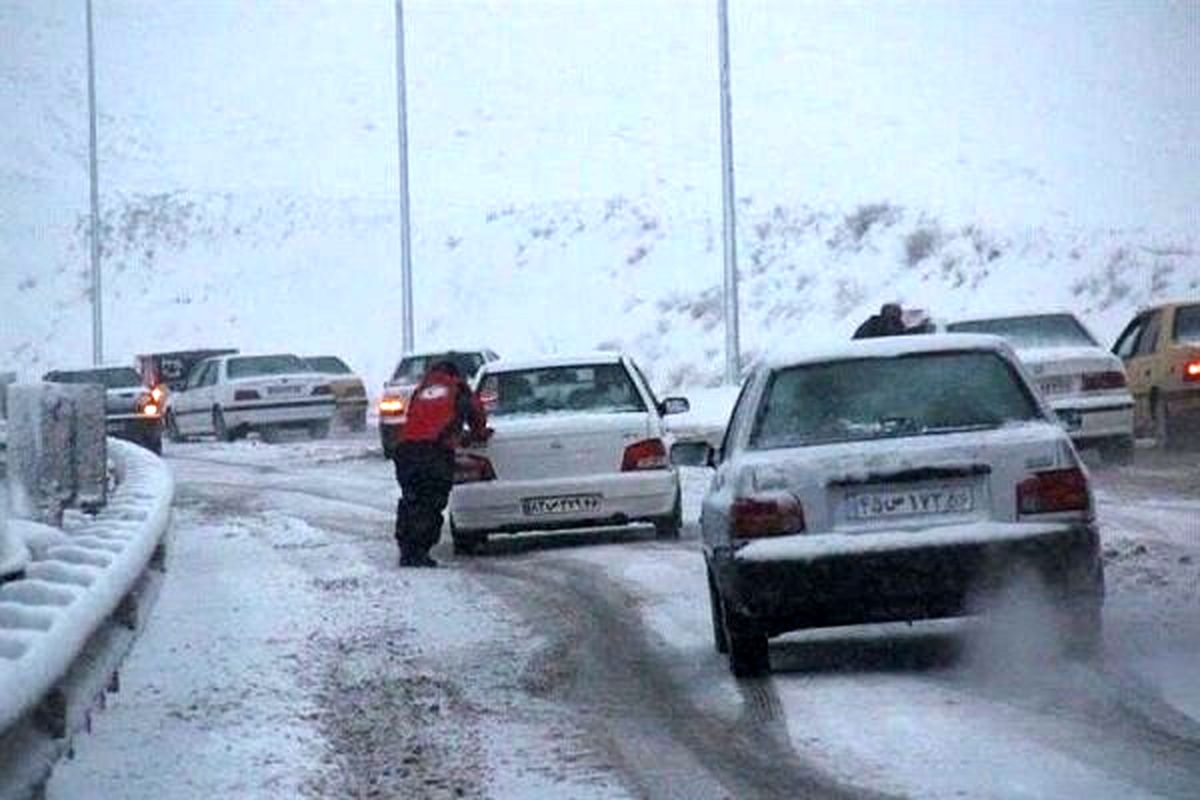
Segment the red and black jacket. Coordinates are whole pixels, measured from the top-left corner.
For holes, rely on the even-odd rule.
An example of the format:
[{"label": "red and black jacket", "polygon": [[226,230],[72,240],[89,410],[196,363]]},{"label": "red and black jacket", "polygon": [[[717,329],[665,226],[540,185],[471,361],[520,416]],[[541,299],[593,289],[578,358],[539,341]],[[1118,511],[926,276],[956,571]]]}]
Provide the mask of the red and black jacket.
[{"label": "red and black jacket", "polygon": [[413,392],[408,406],[401,440],[405,442],[432,442],[450,448],[459,447],[464,425],[469,426],[472,439],[481,440],[486,438],[487,419],[483,405],[462,378],[441,370],[434,369],[428,372]]}]

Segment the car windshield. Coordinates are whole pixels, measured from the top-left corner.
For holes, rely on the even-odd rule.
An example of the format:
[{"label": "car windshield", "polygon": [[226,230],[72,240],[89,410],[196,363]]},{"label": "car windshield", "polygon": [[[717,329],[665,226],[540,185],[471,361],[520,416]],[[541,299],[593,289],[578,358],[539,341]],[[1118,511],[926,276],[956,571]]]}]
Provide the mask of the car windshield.
[{"label": "car windshield", "polygon": [[646,412],[646,405],[622,364],[609,364],[566,366],[500,372],[487,375],[481,386],[481,397],[493,416],[532,415],[563,413],[595,413]]},{"label": "car windshield", "polygon": [[268,355],[231,358],[227,364],[228,376],[232,379],[250,377],[310,372],[311,370],[305,361],[294,355]]},{"label": "car windshield", "polygon": [[352,370],[338,357],[308,357],[304,359],[313,371],[325,374],[351,374]]},{"label": "car windshield", "polygon": [[989,334],[1005,337],[1015,349],[1049,348],[1076,346],[1097,346],[1096,342],[1082,325],[1070,314],[1055,314],[965,321],[950,324],[946,328],[951,332]]},{"label": "car windshield", "polygon": [[419,382],[430,366],[436,362],[448,360],[455,363],[461,373],[464,377],[469,378],[477,372],[484,362],[483,357],[477,353],[449,353],[408,356],[401,360],[392,376],[392,381],[414,383]]},{"label": "car windshield", "polygon": [[926,353],[890,358],[869,358],[803,365],[779,370],[771,378],[752,433],[750,447],[755,450],[991,428],[1040,418],[1042,412],[1009,363],[993,352],[965,352]]},{"label": "car windshield", "polygon": [[1175,342],[1200,345],[1200,304],[1196,305],[1184,306],[1177,309],[1174,326],[1174,336]]},{"label": "car windshield", "polygon": [[119,367],[72,371],[57,371],[46,374],[45,378],[48,382],[72,384],[99,384],[108,389],[128,388],[142,386],[142,380],[137,371],[131,368]]}]

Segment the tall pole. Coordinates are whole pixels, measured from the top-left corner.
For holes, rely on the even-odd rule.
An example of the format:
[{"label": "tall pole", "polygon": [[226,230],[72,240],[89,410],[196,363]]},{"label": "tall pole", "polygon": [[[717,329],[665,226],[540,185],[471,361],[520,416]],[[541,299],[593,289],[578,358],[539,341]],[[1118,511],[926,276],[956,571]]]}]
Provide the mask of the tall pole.
[{"label": "tall pole", "polygon": [[723,201],[724,291],[725,345],[726,354],[725,381],[734,386],[740,379],[739,313],[736,238],[736,218],[731,108],[729,44],[727,0],[718,0],[718,23],[719,39],[722,175]]},{"label": "tall pole", "polygon": [[413,301],[410,224],[409,213],[408,160],[405,60],[403,12],[403,0],[395,0],[396,44],[396,73],[397,93],[399,176],[402,291],[402,349],[405,354],[413,351],[414,344]]},{"label": "tall pole", "polygon": [[86,0],[87,33],[87,71],[89,130],[90,215],[90,228],[89,232],[91,272],[93,363],[99,366],[103,361],[102,294],[97,149],[97,121],[95,87],[94,50],[92,0]]}]

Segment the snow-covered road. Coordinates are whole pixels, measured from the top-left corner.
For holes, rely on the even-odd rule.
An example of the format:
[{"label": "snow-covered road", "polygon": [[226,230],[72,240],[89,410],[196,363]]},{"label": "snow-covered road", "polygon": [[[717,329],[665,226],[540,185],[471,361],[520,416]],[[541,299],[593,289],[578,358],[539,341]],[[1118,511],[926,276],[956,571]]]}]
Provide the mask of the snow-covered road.
[{"label": "snow-covered road", "polygon": [[[1063,661],[1038,647],[1037,627],[1020,608],[1007,626],[955,621],[794,634],[773,643],[771,678],[736,683],[712,648],[702,560],[690,529],[681,543],[657,543],[649,530],[499,539],[481,558],[454,559],[444,544],[435,552],[449,568],[435,571],[397,571],[390,533],[396,491],[388,465],[359,438],[266,446],[253,443],[180,445],[169,449],[179,496],[167,582],[154,617],[122,671],[122,689],[50,784],[51,798],[370,797],[635,797],[1196,798],[1200,793],[1200,470],[1197,459],[1144,452],[1133,470],[1096,472],[1109,577],[1106,660],[1094,667]],[[688,520],[694,520],[705,476],[688,474]]]}]

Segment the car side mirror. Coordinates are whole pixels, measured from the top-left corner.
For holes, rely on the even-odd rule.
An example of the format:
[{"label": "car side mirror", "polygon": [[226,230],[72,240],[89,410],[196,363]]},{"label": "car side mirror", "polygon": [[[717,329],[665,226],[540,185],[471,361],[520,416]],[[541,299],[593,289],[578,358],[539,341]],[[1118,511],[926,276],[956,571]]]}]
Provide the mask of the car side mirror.
[{"label": "car side mirror", "polygon": [[670,461],[673,466],[701,467],[711,467],[715,465],[715,451],[708,442],[700,440],[678,442],[671,446],[670,455]]},{"label": "car side mirror", "polygon": [[666,416],[686,413],[690,411],[690,403],[685,397],[669,397],[661,401],[659,408],[661,415]]}]

